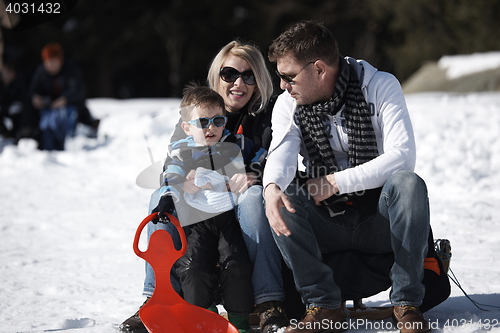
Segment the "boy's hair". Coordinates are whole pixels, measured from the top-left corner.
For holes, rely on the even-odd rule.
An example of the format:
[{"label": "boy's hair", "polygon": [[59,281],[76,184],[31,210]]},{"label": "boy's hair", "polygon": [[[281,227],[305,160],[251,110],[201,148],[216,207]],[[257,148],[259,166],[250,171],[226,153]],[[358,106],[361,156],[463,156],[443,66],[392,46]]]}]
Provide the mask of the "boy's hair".
[{"label": "boy's hair", "polygon": [[190,83],[184,88],[183,93],[183,97],[181,103],[181,109],[180,113],[183,121],[189,121],[191,112],[195,107],[204,107],[211,106],[218,107],[222,109],[224,116],[225,114],[225,104],[222,96],[215,91],[205,86],[201,86],[197,83]]},{"label": "boy's hair", "polygon": [[269,49],[268,57],[271,62],[275,62],[280,58],[289,55],[293,56],[300,63],[304,63],[321,59],[328,65],[334,67],[338,66],[339,51],[337,42],[331,32],[320,22],[312,21],[302,21],[292,26],[273,41]]}]

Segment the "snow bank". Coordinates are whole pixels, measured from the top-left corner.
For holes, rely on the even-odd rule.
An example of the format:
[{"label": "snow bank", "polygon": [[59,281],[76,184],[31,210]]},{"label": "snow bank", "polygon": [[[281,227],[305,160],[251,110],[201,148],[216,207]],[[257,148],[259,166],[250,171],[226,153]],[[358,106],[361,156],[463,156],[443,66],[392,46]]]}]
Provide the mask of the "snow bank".
[{"label": "snow bank", "polygon": [[442,69],[446,70],[446,75],[448,79],[455,79],[464,76],[493,69],[500,68],[500,51],[491,51],[493,52],[480,53],[476,53],[468,55],[464,55],[444,56],[439,59],[438,66]]}]

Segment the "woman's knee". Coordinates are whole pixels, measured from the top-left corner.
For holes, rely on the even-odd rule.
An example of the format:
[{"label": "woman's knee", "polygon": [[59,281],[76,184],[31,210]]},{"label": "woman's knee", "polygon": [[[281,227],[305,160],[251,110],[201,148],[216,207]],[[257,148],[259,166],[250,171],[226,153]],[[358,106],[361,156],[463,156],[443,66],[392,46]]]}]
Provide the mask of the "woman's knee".
[{"label": "woman's knee", "polygon": [[246,191],[241,194],[238,200],[238,205],[239,207],[244,209],[246,208],[250,209],[254,209],[256,205],[262,205],[263,201],[263,198],[262,193],[263,189],[262,186],[258,185],[254,185],[249,187]]},{"label": "woman's knee", "polygon": [[268,223],[264,208],[262,192],[262,186],[256,185],[252,186],[240,196],[237,209],[237,214],[238,220],[244,232],[249,234],[260,233],[261,228],[268,227]]}]

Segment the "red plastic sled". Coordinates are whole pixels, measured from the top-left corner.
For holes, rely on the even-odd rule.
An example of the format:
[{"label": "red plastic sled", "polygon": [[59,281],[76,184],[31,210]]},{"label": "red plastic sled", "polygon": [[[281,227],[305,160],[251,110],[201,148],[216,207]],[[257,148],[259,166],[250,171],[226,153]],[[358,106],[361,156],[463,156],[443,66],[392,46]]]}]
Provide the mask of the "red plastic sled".
[{"label": "red plastic sled", "polygon": [[182,246],[180,252],[175,249],[172,238],[166,230],[157,230],[150,237],[148,249],[144,252],[139,250],[138,245],[141,233],[145,226],[156,217],[158,213],[153,213],[144,219],[136,231],[133,247],[136,255],[144,259],[152,266],[155,276],[155,289],[151,298],[139,311],[139,315],[149,333],[172,332],[178,333],[185,332],[191,333],[196,332],[219,333],[238,333],[237,329],[228,321],[219,315],[206,309],[190,304],[180,297],[173,288],[170,281],[170,272],[173,265],[186,251],[186,239],[185,234],[178,220],[168,213],[169,220],[176,226],[181,238]]}]

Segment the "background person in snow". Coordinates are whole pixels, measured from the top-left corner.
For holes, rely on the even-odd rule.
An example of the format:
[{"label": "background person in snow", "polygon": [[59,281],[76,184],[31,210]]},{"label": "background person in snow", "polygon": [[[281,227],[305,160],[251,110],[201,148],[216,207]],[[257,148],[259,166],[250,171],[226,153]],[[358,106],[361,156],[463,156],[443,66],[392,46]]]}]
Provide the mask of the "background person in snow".
[{"label": "background person in snow", "polygon": [[[307,309],[303,324],[320,322],[324,319],[340,323],[345,320],[340,289],[334,282],[332,269],[323,262],[321,253],[352,249],[368,253],[385,253],[393,251],[395,262],[391,270],[392,288],[390,296],[396,320],[414,324],[421,329],[402,332],[426,332],[429,325],[418,309],[424,296],[425,288],[422,283],[429,230],[429,210],[426,185],[413,171],[416,157],[413,130],[403,94],[399,82],[390,74],[378,71],[366,62],[340,56],[335,38],[323,25],[312,21],[304,21],[293,26],[273,41],[269,51],[269,59],[277,64],[277,71],[282,89],[287,90],[277,99],[272,118],[273,137],[264,176],[266,211],[276,243],[287,265],[293,272],[296,286]],[[299,152],[304,158],[308,179],[301,187],[292,182],[297,170],[296,163]],[[301,329],[289,326],[285,332],[318,332],[318,329]]]},{"label": "background person in snow", "polygon": [[[19,65],[12,61],[6,61],[0,71],[0,80],[4,88],[0,92],[0,134],[4,137],[14,138],[16,143],[20,139],[20,135],[25,121],[27,106],[27,90],[29,82],[23,74],[19,70]],[[11,121],[6,121],[8,119]]]},{"label": "background person in snow", "polygon": [[[41,149],[55,149],[60,150],[64,149],[64,139],[67,131],[70,135],[74,128],[66,128],[70,126],[75,127],[77,122],[87,125],[91,128],[91,136],[96,138],[99,120],[93,118],[85,104],[85,87],[82,74],[78,66],[72,61],[65,58],[63,49],[59,43],[49,43],[42,48],[41,55],[43,62],[36,69],[31,82],[28,95],[35,112],[33,116],[36,124],[40,119],[41,141]],[[50,118],[55,118],[56,113],[61,113],[61,120],[53,124]],[[70,118],[69,122],[64,120]],[[71,118],[76,116],[76,120]]]},{"label": "background person in snow", "polygon": [[[234,133],[242,134],[255,144],[266,149],[271,142],[271,112],[275,99],[271,98],[272,92],[272,81],[264,59],[257,46],[239,41],[231,41],[220,50],[211,63],[207,79],[209,86],[220,94],[225,101],[227,122],[226,129]],[[251,172],[245,175],[241,175],[231,183],[233,192],[240,192],[247,196],[236,208],[238,218],[251,261],[254,265],[252,276],[252,283],[254,294],[254,301],[259,310],[261,331],[267,333],[287,324],[282,305],[285,298],[281,268],[281,256],[273,240],[262,201],[262,187],[258,182],[259,175]],[[146,332],[137,312],[122,323],[121,329],[130,332]],[[146,262],[146,273],[143,295],[150,297],[154,290],[154,274],[150,266]],[[171,224],[148,223],[148,236],[160,227],[172,233],[176,242],[176,231]],[[178,141],[186,136],[182,129],[180,120],[170,142]],[[149,212],[158,205],[158,193],[154,192],[151,198]],[[174,288],[181,289],[174,275],[172,282]],[[253,73],[254,82],[248,72]]]}]

